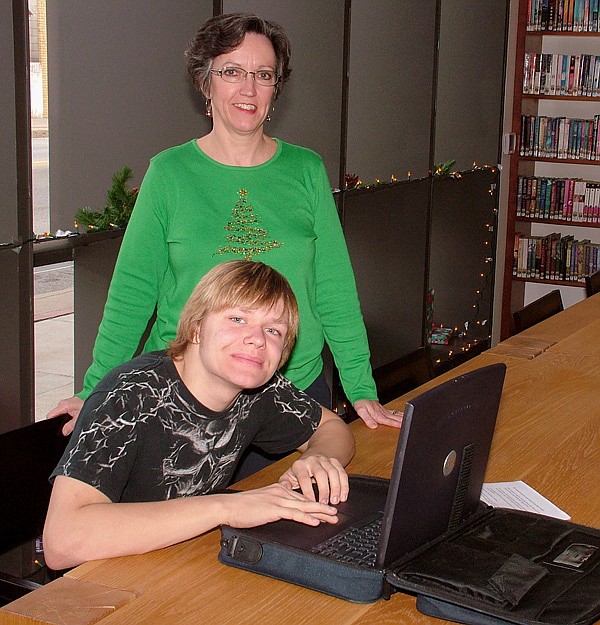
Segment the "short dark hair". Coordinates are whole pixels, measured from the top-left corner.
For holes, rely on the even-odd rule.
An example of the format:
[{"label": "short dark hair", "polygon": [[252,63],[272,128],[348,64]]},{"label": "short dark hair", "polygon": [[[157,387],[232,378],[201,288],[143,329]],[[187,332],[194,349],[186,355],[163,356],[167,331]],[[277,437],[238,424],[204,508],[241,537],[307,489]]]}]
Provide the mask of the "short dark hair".
[{"label": "short dark hair", "polygon": [[170,357],[176,359],[182,356],[187,346],[201,330],[206,316],[211,313],[240,306],[272,308],[283,302],[283,320],[288,325],[279,367],[285,364],[291,352],[297,335],[299,320],[298,304],[292,289],[286,278],[273,268],[260,262],[247,260],[232,260],[218,264],[205,274],[194,289],[183,309],[178,324],[176,336],[167,349]]},{"label": "short dark hair", "polygon": [[291,44],[283,28],[277,24],[259,17],[253,14],[241,13],[219,15],[209,19],[200,27],[191,41],[186,52],[188,72],[196,89],[205,95],[210,85],[212,64],[216,57],[231,51],[240,46],[247,32],[266,36],[273,46],[276,58],[276,71],[281,78],[275,87],[274,100],[278,97],[285,83],[289,79],[291,72],[290,66]]}]

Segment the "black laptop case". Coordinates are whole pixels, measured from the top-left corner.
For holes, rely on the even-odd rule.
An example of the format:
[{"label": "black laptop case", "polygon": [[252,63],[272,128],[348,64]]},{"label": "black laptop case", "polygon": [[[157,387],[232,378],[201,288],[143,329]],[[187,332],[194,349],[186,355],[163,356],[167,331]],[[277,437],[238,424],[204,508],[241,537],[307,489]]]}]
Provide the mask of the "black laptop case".
[{"label": "black laptop case", "polygon": [[[280,544],[268,526],[240,530],[223,526],[219,559],[222,563],[290,582],[344,599],[357,602],[373,602],[399,591],[417,596],[417,607],[420,611],[443,619],[467,624],[590,625],[600,619],[600,530],[532,513],[488,507],[482,504],[482,508],[458,527],[398,560],[384,570],[341,562],[313,553]],[[351,489],[387,492],[388,480],[364,476],[351,476]]]}]

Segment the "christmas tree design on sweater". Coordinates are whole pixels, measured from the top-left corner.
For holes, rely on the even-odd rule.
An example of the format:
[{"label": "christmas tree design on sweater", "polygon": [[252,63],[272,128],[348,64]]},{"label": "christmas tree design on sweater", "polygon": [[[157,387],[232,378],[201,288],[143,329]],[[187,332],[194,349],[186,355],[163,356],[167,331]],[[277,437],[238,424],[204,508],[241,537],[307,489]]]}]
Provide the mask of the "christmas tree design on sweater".
[{"label": "christmas tree design on sweater", "polygon": [[230,233],[226,237],[227,244],[220,247],[217,251],[219,255],[230,253],[241,255],[245,259],[250,260],[257,255],[282,246],[284,244],[274,240],[268,240],[268,231],[258,225],[260,220],[254,211],[254,207],[247,200],[248,192],[245,188],[238,192],[239,198],[232,210],[232,218],[223,228]]}]

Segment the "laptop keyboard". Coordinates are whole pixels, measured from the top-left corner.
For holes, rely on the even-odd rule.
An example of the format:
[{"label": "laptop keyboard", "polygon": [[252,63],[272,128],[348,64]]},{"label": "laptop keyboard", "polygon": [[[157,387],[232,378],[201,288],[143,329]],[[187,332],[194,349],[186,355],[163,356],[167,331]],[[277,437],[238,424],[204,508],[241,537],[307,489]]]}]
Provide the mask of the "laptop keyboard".
[{"label": "laptop keyboard", "polygon": [[365,566],[375,566],[376,559],[383,518],[379,516],[361,526],[351,526],[334,536],[312,548],[311,551],[339,561]]}]

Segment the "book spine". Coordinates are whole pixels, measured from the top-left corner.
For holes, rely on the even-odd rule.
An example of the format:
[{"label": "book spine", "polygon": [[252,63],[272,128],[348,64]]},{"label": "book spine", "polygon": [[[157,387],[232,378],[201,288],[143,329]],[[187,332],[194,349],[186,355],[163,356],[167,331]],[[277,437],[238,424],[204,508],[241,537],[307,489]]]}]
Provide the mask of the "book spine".
[{"label": "book spine", "polygon": [[551,57],[551,64],[550,87],[550,94],[555,96],[558,92],[558,82],[559,70],[560,64],[559,66],[560,55],[554,53]]},{"label": "book spine", "polygon": [[526,52],[524,55],[523,80],[523,91],[522,89],[523,94],[530,94],[530,74],[531,58],[533,53]]},{"label": "book spine", "polygon": [[533,77],[532,94],[540,94],[541,81],[542,67],[542,53],[534,53],[532,60],[534,64],[533,67]]},{"label": "book spine", "polygon": [[560,90],[560,95],[566,95],[567,91],[568,78],[569,55],[563,54],[561,57],[561,67]]},{"label": "book spine", "polygon": [[583,210],[586,217],[586,221],[590,223],[594,221],[593,208],[593,188],[584,182],[583,203]]},{"label": "book spine", "polygon": [[531,178],[531,185],[530,198],[528,212],[528,216],[533,218],[535,215],[537,202],[538,192],[538,178]]},{"label": "book spine", "polygon": [[557,188],[556,197],[556,219],[565,219],[564,201],[565,179],[558,179],[556,182],[556,190]]}]

